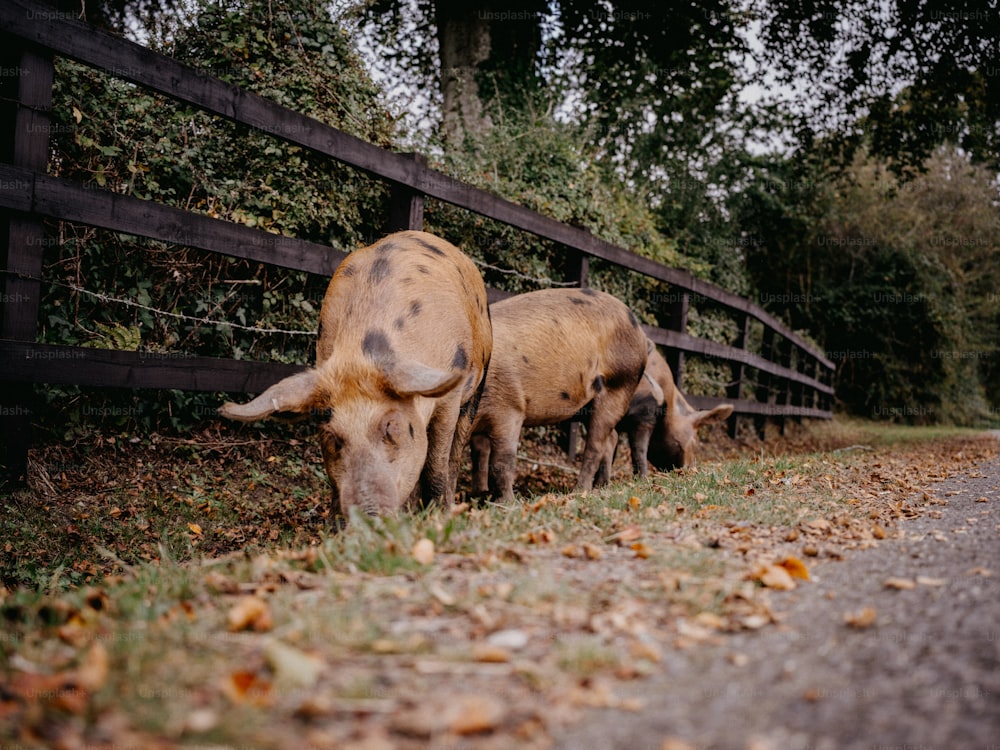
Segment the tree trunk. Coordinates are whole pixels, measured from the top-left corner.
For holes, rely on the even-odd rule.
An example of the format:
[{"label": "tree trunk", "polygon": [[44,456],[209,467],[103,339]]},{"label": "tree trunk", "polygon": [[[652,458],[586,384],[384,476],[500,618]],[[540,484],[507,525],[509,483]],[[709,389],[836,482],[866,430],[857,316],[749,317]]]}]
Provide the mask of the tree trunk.
[{"label": "tree trunk", "polygon": [[525,97],[539,87],[535,58],[541,46],[541,23],[546,7],[545,0],[527,0],[494,6],[490,0],[437,0],[435,8],[440,61],[440,80],[443,98],[442,113],[442,132],[447,144],[457,148],[470,136],[477,139],[492,127],[487,105],[496,98],[518,107],[523,106]]},{"label": "tree trunk", "polygon": [[485,112],[478,84],[478,67],[488,59],[491,47],[488,15],[479,3],[464,3],[460,0],[438,0],[436,6],[440,64],[440,83],[443,97],[442,112],[442,135],[449,146],[461,146],[467,134],[478,137],[492,126],[489,117]]}]

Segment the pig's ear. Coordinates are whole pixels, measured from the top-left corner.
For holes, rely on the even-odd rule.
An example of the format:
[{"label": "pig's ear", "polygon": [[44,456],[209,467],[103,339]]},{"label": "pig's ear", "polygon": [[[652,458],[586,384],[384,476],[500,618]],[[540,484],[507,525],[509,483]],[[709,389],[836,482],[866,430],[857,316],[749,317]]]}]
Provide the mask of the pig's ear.
[{"label": "pig's ear", "polygon": [[307,370],[279,381],[250,402],[245,404],[226,403],[218,409],[221,416],[237,421],[250,422],[264,419],[280,413],[304,414],[309,411],[314,401],[317,377],[314,370]]},{"label": "pig's ear", "polygon": [[409,362],[395,365],[385,373],[391,388],[396,394],[402,397],[414,396],[437,397],[444,395],[455,387],[462,378],[464,373],[460,371],[444,371],[429,367],[417,362]]},{"label": "pig's ear", "polygon": [[693,426],[696,429],[705,423],[718,420],[723,420],[729,417],[735,408],[730,404],[723,404],[717,406],[710,410],[698,411],[691,415]]},{"label": "pig's ear", "polygon": [[665,402],[665,395],[661,387],[651,375],[646,371],[644,371],[643,376],[646,380],[651,390],[652,395],[657,405],[662,406]]}]

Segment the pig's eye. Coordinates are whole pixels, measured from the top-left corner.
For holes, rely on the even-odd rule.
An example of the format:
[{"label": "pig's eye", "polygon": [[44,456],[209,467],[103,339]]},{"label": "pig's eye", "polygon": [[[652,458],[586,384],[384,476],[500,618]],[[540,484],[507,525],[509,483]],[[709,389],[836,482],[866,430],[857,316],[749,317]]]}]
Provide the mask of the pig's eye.
[{"label": "pig's eye", "polygon": [[326,446],[334,452],[339,452],[343,447],[344,442],[342,437],[327,427],[325,423],[321,431],[322,437],[326,444]]},{"label": "pig's eye", "polygon": [[315,408],[310,411],[311,421],[315,424],[325,424],[331,420],[333,412],[332,408],[318,409],[320,408]]}]

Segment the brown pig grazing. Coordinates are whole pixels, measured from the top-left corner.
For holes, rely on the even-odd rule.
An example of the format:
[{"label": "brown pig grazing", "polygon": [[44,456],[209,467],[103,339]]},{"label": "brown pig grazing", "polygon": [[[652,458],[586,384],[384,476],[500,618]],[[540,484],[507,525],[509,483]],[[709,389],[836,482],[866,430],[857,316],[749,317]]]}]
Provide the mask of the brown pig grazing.
[{"label": "brown pig grazing", "polygon": [[486,293],[481,274],[469,258],[447,241],[421,231],[395,233],[346,257],[330,280],[322,305],[315,367],[280,381],[247,404],[225,403],[219,412],[227,418],[248,422],[279,415],[311,415],[317,420],[324,466],[332,485],[335,504],[345,516],[353,506],[370,515],[397,511],[412,499],[452,502],[457,473],[492,351],[492,337]]},{"label": "brown pig grazing", "polygon": [[[729,404],[721,404],[710,410],[699,411],[690,406],[676,387],[669,365],[651,342],[644,376],[636,389],[625,417],[618,423],[617,430],[628,436],[634,474],[644,477],[648,474],[648,462],[659,470],[669,470],[691,464],[697,443],[697,430],[703,423],[729,418],[734,408]],[[606,481],[610,476],[617,440],[612,439],[599,473],[599,480]]]},{"label": "brown pig grazing", "polygon": [[587,440],[576,490],[590,489],[613,429],[625,413],[647,359],[646,338],[630,310],[612,295],[588,289],[549,289],[519,295],[495,303],[490,307],[494,334],[494,352],[480,406],[473,427],[473,494],[493,493],[506,502],[512,501],[517,447],[522,426],[548,425],[562,422],[581,412],[588,425]]}]

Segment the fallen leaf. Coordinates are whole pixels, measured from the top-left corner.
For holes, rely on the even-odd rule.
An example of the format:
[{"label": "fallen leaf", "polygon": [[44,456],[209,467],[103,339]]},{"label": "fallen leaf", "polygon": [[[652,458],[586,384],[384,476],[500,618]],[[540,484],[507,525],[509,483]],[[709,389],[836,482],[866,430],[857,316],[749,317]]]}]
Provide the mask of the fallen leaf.
[{"label": "fallen leaf", "polygon": [[630,651],[632,658],[641,659],[654,663],[659,663],[662,658],[662,651],[656,644],[645,640],[641,640],[632,642],[630,647]]},{"label": "fallen leaf", "polygon": [[789,556],[776,564],[785,569],[794,578],[798,578],[804,580],[810,580],[810,576],[807,567],[800,559],[793,556]]},{"label": "fallen leaf", "polygon": [[434,582],[428,588],[429,592],[437,601],[446,606],[452,606],[457,602],[456,598],[442,586],[438,583]]},{"label": "fallen leaf", "polygon": [[101,642],[97,641],[88,650],[81,664],[76,671],[76,683],[79,687],[92,693],[101,689],[107,680],[109,672],[109,658],[107,650]]},{"label": "fallen leaf", "polygon": [[810,528],[817,530],[824,531],[829,531],[832,527],[830,522],[824,519],[819,519],[819,518],[808,522],[806,525]]},{"label": "fallen leaf", "polygon": [[325,666],[324,660],[316,655],[307,653],[296,648],[276,640],[271,640],[264,646],[264,659],[275,675],[275,682],[282,686],[296,688],[308,688],[314,686]]},{"label": "fallen leaf", "polygon": [[435,546],[433,541],[427,538],[422,538],[414,544],[411,552],[412,558],[422,565],[431,565],[435,556]]},{"label": "fallen leaf", "polygon": [[714,612],[702,611],[696,615],[693,619],[697,624],[717,630],[724,630],[727,626],[727,621],[723,618]]},{"label": "fallen leaf", "polygon": [[740,625],[746,629],[751,630],[756,630],[761,628],[770,623],[772,618],[770,616],[761,614],[752,614],[744,617],[740,619]]},{"label": "fallen leaf", "polygon": [[887,534],[886,530],[879,524],[875,524],[872,529],[872,533],[875,538],[881,540],[886,538]]},{"label": "fallen leaf", "polygon": [[637,525],[630,525],[613,534],[605,539],[609,542],[616,542],[621,546],[628,546],[635,541],[642,537],[642,531]]},{"label": "fallen leaf", "polygon": [[636,557],[643,559],[647,559],[653,554],[653,550],[647,545],[640,542],[631,544],[630,547],[635,553]]},{"label": "fallen leaf", "polygon": [[978,575],[984,577],[991,577],[993,574],[992,570],[987,568],[981,567],[976,567],[967,571],[966,575]]},{"label": "fallen leaf", "polygon": [[981,496],[974,501],[977,503],[988,503],[989,499],[985,496]]},{"label": "fallen leaf", "polygon": [[487,643],[481,643],[473,646],[471,654],[474,660],[485,663],[505,663],[511,661],[511,654],[507,649]]},{"label": "fallen leaf", "polygon": [[587,558],[593,560],[599,560],[603,558],[604,552],[600,547],[590,543],[583,543],[583,549],[584,553]]},{"label": "fallen leaf", "polygon": [[916,583],[911,579],[895,577],[889,577],[882,583],[886,588],[890,588],[898,590],[909,590],[916,587]]},{"label": "fallen leaf", "polygon": [[270,705],[272,697],[272,686],[269,681],[250,671],[235,671],[222,680],[221,691],[231,702],[237,705],[246,704],[259,707]]},{"label": "fallen leaf", "polygon": [[219,717],[217,712],[210,708],[194,709],[186,718],[184,724],[184,730],[193,733],[204,733],[210,731],[216,727],[219,721]]},{"label": "fallen leaf", "polygon": [[938,587],[947,585],[947,579],[922,576],[917,576],[916,581],[917,584],[925,586]]},{"label": "fallen leaf", "polygon": [[488,694],[474,694],[460,697],[456,708],[457,710],[449,725],[449,729],[452,733],[460,735],[471,735],[490,731],[496,728],[502,720],[506,712],[504,704],[498,699]]},{"label": "fallen leaf", "polygon": [[629,507],[632,511],[638,510],[641,505],[641,500],[636,496],[631,496],[628,501]]},{"label": "fallen leaf", "polygon": [[523,649],[529,643],[529,635],[523,630],[511,628],[494,632],[488,636],[487,641],[490,645],[504,649],[515,650]]},{"label": "fallen leaf", "polygon": [[202,528],[199,524],[193,523],[187,523],[188,527],[191,532],[197,536],[204,534]]},{"label": "fallen leaf", "polygon": [[874,624],[877,618],[877,612],[875,608],[868,606],[856,612],[849,612],[844,615],[844,622],[850,626],[859,629],[864,629]]},{"label": "fallen leaf", "polygon": [[660,750],[695,750],[695,746],[688,742],[676,737],[668,737],[661,742]]},{"label": "fallen leaf", "polygon": [[579,550],[575,544],[567,544],[561,551],[561,555],[565,557],[572,558],[579,556]]},{"label": "fallen leaf", "polygon": [[258,632],[268,631],[272,628],[273,622],[269,606],[266,601],[256,596],[244,596],[229,611],[227,615],[228,627],[231,632],[236,632],[251,629]]},{"label": "fallen leaf", "polygon": [[778,565],[767,564],[759,567],[751,574],[750,579],[758,581],[767,587],[779,590],[791,590],[797,587],[790,572],[786,569]]}]

